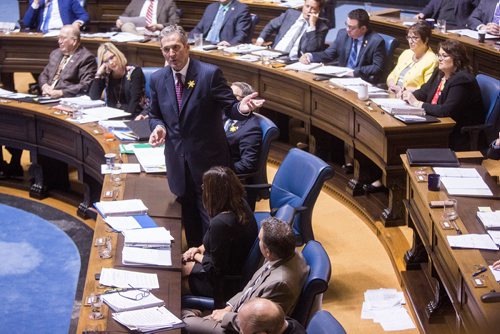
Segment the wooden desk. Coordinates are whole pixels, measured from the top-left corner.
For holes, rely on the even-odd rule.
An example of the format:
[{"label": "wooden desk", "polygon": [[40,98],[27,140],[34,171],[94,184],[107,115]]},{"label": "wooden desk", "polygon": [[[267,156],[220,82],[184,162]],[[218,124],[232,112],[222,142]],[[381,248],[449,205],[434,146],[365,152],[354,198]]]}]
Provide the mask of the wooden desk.
[{"label": "wooden desk", "polygon": [[[443,34],[434,28],[429,44],[436,53],[438,52],[438,44],[445,39],[454,39],[459,41],[466,47],[468,55],[470,58],[472,67],[475,74],[483,73],[500,79],[500,46],[495,46],[494,41],[488,40],[484,43],[479,43],[475,40],[466,36],[462,36],[452,33]],[[403,50],[410,48],[406,38],[408,27],[404,26],[400,17],[401,11],[397,9],[386,9],[388,10],[379,11],[370,17],[371,24],[375,32],[386,34],[395,37],[399,42],[399,46],[395,53],[395,61]]]},{"label": "wooden desk", "polygon": [[[455,230],[443,230],[440,223],[443,208],[430,209],[428,203],[433,200],[443,200],[449,197],[445,190],[434,192],[427,191],[427,182],[417,182],[414,172],[418,168],[409,166],[406,156],[402,155],[403,164],[407,174],[407,218],[408,226],[414,229],[414,244],[405,257],[408,269],[402,272],[403,287],[411,306],[421,332],[430,333],[492,333],[500,329],[500,303],[483,303],[480,299],[481,295],[492,290],[500,287],[489,270],[482,275],[486,282],[487,288],[475,288],[472,282],[472,274],[475,270],[475,265],[490,265],[496,260],[500,259],[500,251],[485,251],[462,249],[451,249],[446,239],[446,235],[457,235]],[[485,233],[484,229],[475,217],[478,206],[489,206],[493,209],[500,210],[500,201],[496,199],[461,197],[457,197],[459,216],[457,223],[462,233]],[[493,181],[490,186],[498,195],[500,191]]]},{"label": "wooden desk", "polygon": [[[384,183],[389,190],[389,204],[381,214],[387,226],[404,224],[403,218],[404,210],[401,201],[405,195],[404,171],[398,156],[410,147],[447,147],[449,134],[455,123],[449,118],[442,118],[440,123],[413,125],[409,126],[386,114],[376,106],[369,107],[363,102],[358,100],[355,93],[331,85],[327,82],[314,82],[311,74],[291,72],[255,63],[241,62],[220,52],[198,52],[192,51],[191,56],[218,65],[223,71],[227,81],[245,81],[251,84],[266,101],[265,107],[303,122],[306,135],[312,145],[314,138],[311,131],[313,127],[323,130],[347,143],[353,150],[354,160],[360,158],[358,153],[362,153],[382,169]],[[49,52],[56,47],[56,38],[43,38],[38,34],[17,33],[19,34],[0,35],[0,65],[2,73],[22,71],[40,72],[48,61]],[[142,66],[162,66],[164,62],[157,41],[146,43],[123,43],[118,46],[126,55],[130,63]],[[82,44],[94,53],[102,40],[83,39]],[[355,178],[362,182],[366,166],[356,164]],[[362,186],[360,182],[351,184],[351,190],[355,191],[357,187]]]},{"label": "wooden desk", "polygon": [[[93,183],[94,191],[105,192],[113,189],[108,175],[103,176],[100,171],[100,167],[104,162],[104,154],[110,152],[118,152],[118,141],[106,142],[101,134],[94,134],[95,124],[78,125],[65,120],[65,116],[57,116],[49,106],[12,101],[0,103],[0,144],[29,150],[33,166],[38,164],[42,156],[50,158],[52,162],[61,161],[77,168],[79,181],[87,187]],[[168,309],[180,318],[181,244],[181,213],[180,206],[175,200],[175,196],[169,191],[166,175],[148,175],[144,173],[125,175],[119,190],[119,199],[141,198],[148,207],[156,223],[169,229],[175,240],[172,244],[172,268],[148,268],[125,266],[121,265],[121,252],[123,241],[122,235],[111,232],[101,217],[97,218],[92,245],[98,237],[111,236],[114,256],[110,259],[100,259],[96,247],[92,247],[90,255],[83,295],[84,299],[91,293],[99,293],[104,291],[98,288],[98,283],[95,279],[95,274],[100,272],[103,267],[113,267],[136,271],[141,271],[158,274],[161,289],[152,292],[158,297],[164,300]],[[82,305],[77,333],[81,333],[85,329],[99,325],[101,330],[124,331],[123,327],[114,321],[104,305],[105,318],[101,320],[89,320],[90,308]],[[43,180],[39,186],[35,180],[34,191],[43,189]],[[79,210],[88,209],[89,202],[81,205]],[[128,157],[123,155],[124,162],[128,162]],[[63,174],[54,177],[64,178]],[[180,333],[179,329],[173,333]]]}]

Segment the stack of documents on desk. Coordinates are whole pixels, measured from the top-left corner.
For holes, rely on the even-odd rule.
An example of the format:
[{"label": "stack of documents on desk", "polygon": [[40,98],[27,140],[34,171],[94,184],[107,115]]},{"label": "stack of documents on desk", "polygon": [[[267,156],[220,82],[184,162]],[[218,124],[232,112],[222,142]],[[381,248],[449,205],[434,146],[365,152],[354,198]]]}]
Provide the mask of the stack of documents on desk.
[{"label": "stack of documents on desk", "polygon": [[365,300],[363,303],[361,317],[363,319],[371,319],[375,322],[380,324],[385,331],[394,330],[402,330],[416,328],[406,309],[402,305],[406,303],[402,292],[399,292],[395,289],[378,289],[376,290],[367,290],[364,294]]},{"label": "stack of documents on desk", "polygon": [[311,73],[319,75],[324,75],[341,77],[345,75],[348,71],[349,72],[353,70],[347,67],[346,67],[327,65],[323,65],[310,70]]},{"label": "stack of documents on desk", "polygon": [[153,219],[147,214],[142,215],[124,216],[113,216],[104,218],[105,222],[110,225],[113,230],[117,232],[121,232],[125,230],[136,229],[157,227],[157,225]]},{"label": "stack of documents on desk", "polygon": [[[475,39],[473,40],[478,40],[478,31],[474,30],[466,29],[455,29],[453,30],[448,30],[448,32],[454,33],[458,34],[462,36],[466,36]],[[486,32],[485,39],[496,39],[500,38],[499,36],[494,35],[487,33]]]},{"label": "stack of documents on desk", "polygon": [[498,247],[491,238],[489,234],[465,234],[463,235],[448,235],[447,238],[450,247],[455,248],[481,249],[490,250],[498,250]]},{"label": "stack of documents on desk", "polygon": [[[164,301],[160,299],[155,296],[150,292],[146,290],[143,291],[138,289],[124,289],[122,290],[112,290],[108,292],[101,294],[102,299],[112,310],[116,312],[120,312],[141,309],[159,306],[164,306]],[[136,296],[141,295],[142,293],[143,298],[136,300]]]},{"label": "stack of documents on desk", "polygon": [[103,217],[114,216],[125,216],[147,214],[148,208],[144,204],[142,200],[138,199],[131,199],[129,200],[107,201],[96,202],[94,205],[98,211]]},{"label": "stack of documents on desk", "polygon": [[434,172],[441,175],[440,176],[441,183],[446,187],[447,192],[451,195],[474,196],[492,196],[493,194],[489,188],[475,168],[456,168],[434,167]]},{"label": "stack of documents on desk", "polygon": [[298,71],[305,72],[309,72],[318,67],[322,66],[322,63],[316,63],[304,64],[300,62],[295,62],[297,63],[288,64],[290,65],[285,66],[285,70]]},{"label": "stack of documents on desk", "polygon": [[117,34],[112,36],[110,40],[114,42],[139,42],[144,40],[144,36],[142,35],[135,34],[126,32],[121,32]]},{"label": "stack of documents on desk", "polygon": [[389,93],[383,89],[374,86],[360,78],[332,78],[328,81],[333,84],[350,90],[358,94],[359,87],[363,84],[368,86],[368,92],[370,98],[381,98],[388,97]]},{"label": "stack of documents on desk", "polygon": [[31,97],[36,97],[36,95],[27,94],[21,93],[17,93],[0,88],[0,98],[17,99],[21,99]]},{"label": "stack of documents on desk", "polygon": [[500,245],[500,211],[492,211],[486,212],[482,211],[478,211],[477,216],[478,220],[482,223],[495,244]]},{"label": "stack of documents on desk", "polygon": [[[121,168],[121,172],[122,174],[135,173],[141,173],[140,164],[134,163],[117,163],[116,162],[115,167],[119,167]],[[112,171],[107,164],[102,164],[101,167],[101,174],[111,174]]]},{"label": "stack of documents on desk", "polygon": [[157,227],[155,228],[148,228],[122,231],[124,238],[124,246],[122,252],[122,263],[125,265],[143,265],[162,266],[164,267],[172,265],[171,256],[171,242],[173,238],[168,230],[163,227]]},{"label": "stack of documents on desk", "polygon": [[231,53],[237,53],[241,54],[245,53],[249,53],[261,50],[265,50],[268,48],[265,46],[259,46],[252,44],[239,44],[239,45],[228,47],[224,49],[224,52]]},{"label": "stack of documents on desk", "polygon": [[102,268],[101,270],[99,282],[100,284],[106,286],[127,289],[132,287],[138,289],[146,289],[150,290],[159,288],[159,283],[157,274],[146,273],[110,268]]},{"label": "stack of documents on desk", "polygon": [[132,330],[136,330],[142,332],[150,332],[165,329],[179,328],[184,326],[183,322],[164,307],[153,307],[144,309],[121,312],[112,314],[113,319]]},{"label": "stack of documents on desk", "polygon": [[146,173],[165,173],[166,171],[165,157],[164,152],[164,148],[160,147],[144,148],[139,148],[137,149],[134,147],[133,151],[142,167]]},{"label": "stack of documents on desk", "polygon": [[105,102],[101,100],[93,100],[88,96],[79,96],[77,97],[61,98],[59,102],[63,105],[69,106],[73,106],[77,108],[82,108],[84,109],[100,107],[105,105]]},{"label": "stack of documents on desk", "polygon": [[393,98],[375,98],[371,100],[379,106],[388,113],[392,115],[411,115],[424,116],[426,111],[422,108],[413,107],[409,104],[401,99]]}]

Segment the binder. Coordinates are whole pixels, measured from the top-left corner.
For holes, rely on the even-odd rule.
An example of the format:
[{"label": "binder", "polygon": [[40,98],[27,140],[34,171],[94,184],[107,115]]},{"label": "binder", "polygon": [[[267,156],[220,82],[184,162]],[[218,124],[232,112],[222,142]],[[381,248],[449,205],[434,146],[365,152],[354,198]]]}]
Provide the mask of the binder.
[{"label": "binder", "polygon": [[149,119],[146,119],[142,120],[134,121],[136,120],[124,122],[137,137],[139,141],[148,141],[151,134],[151,132],[149,124]]},{"label": "binder", "polygon": [[419,166],[423,165],[428,166],[451,167],[459,167],[460,164],[456,156],[455,152],[448,148],[415,148],[413,149],[407,149],[406,153],[411,166]]}]

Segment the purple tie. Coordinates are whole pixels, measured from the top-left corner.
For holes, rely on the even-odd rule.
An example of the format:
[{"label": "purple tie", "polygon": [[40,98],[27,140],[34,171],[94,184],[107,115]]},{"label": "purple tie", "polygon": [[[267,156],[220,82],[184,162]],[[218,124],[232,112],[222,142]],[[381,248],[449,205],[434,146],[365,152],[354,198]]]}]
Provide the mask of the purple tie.
[{"label": "purple tie", "polygon": [[183,85],[182,78],[182,74],[180,73],[175,73],[176,79],[176,83],[175,87],[179,113],[181,112],[182,101]]}]

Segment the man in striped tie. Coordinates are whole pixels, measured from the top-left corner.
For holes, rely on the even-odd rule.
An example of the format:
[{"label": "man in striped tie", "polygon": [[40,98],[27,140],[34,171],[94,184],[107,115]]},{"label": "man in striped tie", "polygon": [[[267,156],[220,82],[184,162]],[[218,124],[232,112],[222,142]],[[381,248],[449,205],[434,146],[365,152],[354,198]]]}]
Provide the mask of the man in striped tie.
[{"label": "man in striped tie", "polygon": [[[179,21],[176,4],[173,0],[132,0],[126,8],[121,17],[145,17],[145,28],[150,31],[160,31],[169,24],[177,24]],[[135,33],[138,33],[136,25],[130,22],[124,23],[122,19],[118,18],[116,22],[116,26],[123,31]]]},{"label": "man in striped tie", "polygon": [[301,254],[295,251],[295,239],[291,226],[275,217],[269,217],[263,221],[259,236],[259,246],[264,259],[264,264],[254,274],[244,288],[227,302],[227,306],[223,309],[216,309],[209,315],[202,317],[201,311],[188,309],[182,310],[182,317],[188,333],[238,333],[240,329],[237,319],[238,313],[244,305],[254,298],[259,297],[268,299],[279,305],[285,314],[289,315],[293,310],[298,299],[309,270],[307,265]]},{"label": "man in striped tie", "polygon": [[349,13],[345,24],[346,28],[340,29],[333,44],[323,51],[304,54],[300,59],[301,62],[307,64],[313,62],[335,62],[337,66],[348,67],[351,69],[345,76],[361,77],[364,80],[374,83],[384,80],[381,76],[385,67],[385,44],[383,38],[378,34],[372,31],[370,26],[369,15],[364,9],[355,9]]}]

